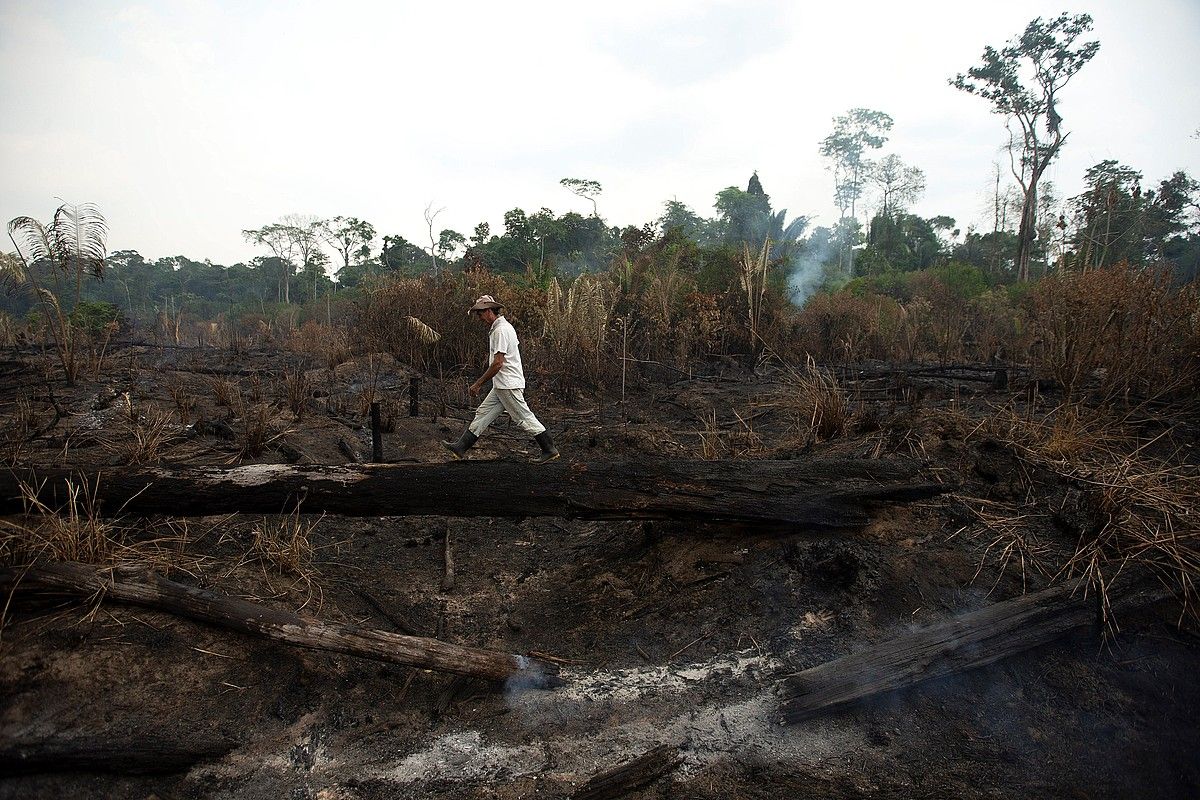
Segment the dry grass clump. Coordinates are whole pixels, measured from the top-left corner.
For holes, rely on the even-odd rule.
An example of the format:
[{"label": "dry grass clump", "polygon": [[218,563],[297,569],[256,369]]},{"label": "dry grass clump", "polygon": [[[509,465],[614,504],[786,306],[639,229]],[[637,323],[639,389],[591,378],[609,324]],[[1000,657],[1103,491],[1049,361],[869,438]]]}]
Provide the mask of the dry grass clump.
[{"label": "dry grass clump", "polygon": [[129,426],[128,431],[130,436],[125,454],[126,463],[139,464],[157,461],[161,456],[164,448],[178,439],[180,434],[169,413],[148,405]]},{"label": "dry grass clump", "polygon": [[214,399],[215,404],[219,407],[232,408],[239,397],[239,387],[232,381],[218,377],[214,377],[209,379],[208,383]]},{"label": "dry grass clump", "polygon": [[[368,351],[389,353],[402,363],[427,373],[469,365],[481,365],[486,357],[484,329],[466,313],[474,297],[455,279],[436,280],[425,277],[400,279],[373,285],[367,294],[365,307],[360,311],[357,330]],[[508,305],[511,298],[501,296],[501,301]]]},{"label": "dry grass clump", "polygon": [[299,367],[285,371],[284,378],[284,386],[287,406],[297,420],[301,420],[307,407],[312,388],[307,373]]},{"label": "dry grass clump", "polygon": [[353,353],[349,332],[342,327],[325,325],[309,319],[299,327],[291,332],[287,345],[292,351],[312,355],[331,370],[351,359]]},{"label": "dry grass clump", "polygon": [[247,380],[246,395],[247,400],[252,403],[260,403],[263,399],[263,390],[261,377],[257,374],[251,374]]},{"label": "dry grass clump", "polygon": [[26,438],[40,426],[40,416],[34,407],[33,401],[28,397],[21,396],[16,399],[11,424],[6,431],[6,438],[11,441],[21,440]]},{"label": "dry grass clump", "polygon": [[17,326],[12,319],[7,313],[0,312],[0,346],[10,346],[18,343]]},{"label": "dry grass clump", "polygon": [[541,353],[546,371],[559,391],[566,392],[585,386],[595,387],[603,382],[605,374],[613,371],[614,364],[605,354],[610,319],[616,299],[614,288],[606,276],[582,275],[565,290],[557,279],[552,280],[546,294]]},{"label": "dry grass clump", "polygon": [[[1141,442],[1121,431],[1117,420],[1074,406],[1065,406],[1041,417],[1021,416],[1009,410],[996,415],[983,428],[1028,466],[1047,471],[1066,481],[1068,488],[1059,506],[1044,513],[1076,537],[1073,554],[1061,563],[1037,567],[1058,579],[1083,578],[1097,591],[1106,607],[1109,587],[1122,572],[1146,571],[1155,575],[1177,594],[1186,613],[1197,614],[1196,580],[1200,573],[1200,531],[1195,512],[1200,506],[1200,472],[1180,459],[1163,460],[1148,453],[1160,441]],[[1009,544],[1029,557],[1030,563],[1038,563],[1040,554],[1026,543]]]},{"label": "dry grass clump", "polygon": [[697,432],[699,443],[698,456],[703,459],[712,461],[727,458],[742,458],[762,452],[764,448],[763,438],[754,430],[755,413],[753,407],[744,415],[736,410],[733,411],[733,420],[723,424],[718,421],[716,410],[711,409],[699,419],[702,426]]},{"label": "dry grass clump", "polygon": [[303,517],[297,512],[293,514],[273,517],[265,517],[253,527],[250,553],[264,564],[272,566],[282,574],[302,578],[310,575],[313,571],[312,562],[315,549],[310,537],[323,516],[310,520]]},{"label": "dry grass clump", "polygon": [[319,571],[313,562],[317,549],[312,537],[324,515],[313,518],[302,515],[298,508],[291,514],[263,517],[253,524],[249,532],[249,543],[247,548],[245,533],[239,529],[228,529],[221,536],[217,544],[231,544],[240,557],[227,574],[249,564],[258,565],[270,585],[275,574],[291,581],[284,591],[300,586],[306,596],[302,607],[306,606],[315,596],[319,598],[321,591],[318,583]]},{"label": "dry grass clump", "polygon": [[196,405],[196,396],[177,372],[166,380],[166,389],[176,408],[180,423],[184,425],[189,425]]},{"label": "dry grass clump", "polygon": [[182,426],[174,420],[171,413],[152,404],[137,404],[126,392],[119,401],[123,403],[122,413],[113,420],[114,425],[90,434],[96,443],[113,456],[119,464],[134,465],[158,462],[168,450],[184,437]]},{"label": "dry grass clump", "polygon": [[798,413],[797,426],[802,430],[808,430],[818,441],[836,438],[845,434],[854,420],[848,395],[831,372],[818,366],[810,355],[803,371],[793,372],[793,383]]},{"label": "dry grass clump", "polygon": [[0,563],[12,566],[27,566],[50,562],[70,561],[109,566],[119,564],[168,564],[177,562],[188,541],[188,526],[168,519],[158,520],[135,530],[117,518],[102,517],[95,499],[97,486],[67,480],[65,502],[61,508],[52,508],[38,497],[38,485],[19,483],[26,512],[18,517],[0,518]]},{"label": "dry grass clump", "polygon": [[794,334],[800,347],[821,362],[842,361],[853,362],[868,358],[886,358],[890,356],[896,337],[890,334],[898,328],[898,304],[890,298],[878,295],[858,296],[845,291],[829,294],[818,294],[809,299],[797,315]]},{"label": "dry grass clump", "polygon": [[269,406],[262,403],[246,404],[242,403],[233,424],[240,447],[239,453],[234,457],[234,461],[261,456],[270,444],[284,434],[273,432],[270,423],[271,414]]},{"label": "dry grass clump", "polygon": [[1200,387],[1200,290],[1193,284],[1177,288],[1166,271],[1117,267],[1044,279],[1034,286],[1028,298],[1032,326],[1042,345],[1030,355],[1041,372],[1058,381],[1068,398],[1093,390],[1103,399],[1156,398],[1195,395]]},{"label": "dry grass clump", "polygon": [[982,530],[986,531],[988,540],[975,577],[979,575],[988,561],[995,561],[1002,577],[1010,568],[1018,568],[1022,581],[1022,590],[1026,590],[1029,573],[1035,573],[1047,578],[1054,577],[1050,567],[1055,552],[1046,538],[1046,532],[1051,524],[1051,515],[1037,510],[1015,515],[1003,504],[972,497],[967,507]]},{"label": "dry grass clump", "polygon": [[703,418],[703,428],[697,432],[700,442],[700,457],[705,460],[712,461],[719,460],[726,454],[727,450],[721,436],[721,431],[717,422],[715,409],[711,409],[708,415]]}]

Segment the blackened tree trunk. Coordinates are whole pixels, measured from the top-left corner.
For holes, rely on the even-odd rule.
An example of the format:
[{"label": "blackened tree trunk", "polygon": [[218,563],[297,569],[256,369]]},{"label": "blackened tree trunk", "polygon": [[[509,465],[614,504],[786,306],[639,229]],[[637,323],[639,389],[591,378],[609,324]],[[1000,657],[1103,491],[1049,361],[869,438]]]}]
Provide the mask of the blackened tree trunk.
[{"label": "blackened tree trunk", "polygon": [[191,516],[231,513],[275,514],[299,511],[357,516],[436,515],[470,517],[553,517],[595,519],[665,519],[724,520],[755,524],[788,524],[807,528],[837,529],[864,525],[875,505],[929,498],[953,488],[918,476],[920,464],[911,461],[813,457],[805,460],[717,462],[666,460],[615,462],[534,464],[504,460],[459,462],[447,464],[309,465],[254,465],[230,468],[111,468],[81,475],[64,470],[14,470],[0,473],[0,514],[22,511],[22,482],[36,488],[40,501],[53,508],[66,502],[69,482],[91,486],[101,514],[159,514]]}]

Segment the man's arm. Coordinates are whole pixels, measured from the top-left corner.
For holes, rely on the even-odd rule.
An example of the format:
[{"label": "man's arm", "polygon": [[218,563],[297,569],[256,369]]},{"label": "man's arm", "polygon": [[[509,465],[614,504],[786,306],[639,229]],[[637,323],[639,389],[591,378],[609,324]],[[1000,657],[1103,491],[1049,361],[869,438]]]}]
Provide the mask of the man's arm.
[{"label": "man's arm", "polygon": [[483,385],[497,374],[505,363],[505,354],[501,352],[496,352],[492,363],[483,375],[474,383],[470,387],[470,393],[474,395],[479,393]]}]

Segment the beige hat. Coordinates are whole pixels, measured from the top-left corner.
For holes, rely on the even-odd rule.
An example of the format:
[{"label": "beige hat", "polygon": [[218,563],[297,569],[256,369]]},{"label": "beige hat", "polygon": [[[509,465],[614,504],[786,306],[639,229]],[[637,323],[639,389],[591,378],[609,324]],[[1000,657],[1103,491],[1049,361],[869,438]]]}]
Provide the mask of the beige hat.
[{"label": "beige hat", "polygon": [[487,309],[491,309],[495,310],[503,307],[501,303],[497,302],[491,295],[482,295],[476,300],[469,313]]}]

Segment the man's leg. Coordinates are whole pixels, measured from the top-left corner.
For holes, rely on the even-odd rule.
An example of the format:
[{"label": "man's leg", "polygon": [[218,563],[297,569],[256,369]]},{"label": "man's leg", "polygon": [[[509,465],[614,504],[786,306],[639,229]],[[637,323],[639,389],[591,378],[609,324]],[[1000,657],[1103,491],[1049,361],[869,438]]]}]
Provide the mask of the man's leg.
[{"label": "man's leg", "polygon": [[535,436],[546,430],[545,426],[541,424],[529,407],[524,399],[522,389],[493,389],[504,409],[518,426],[528,434]]},{"label": "man's leg", "polygon": [[549,433],[529,408],[523,397],[523,390],[519,389],[506,390],[502,389],[497,391],[500,399],[509,415],[523,430],[532,435],[542,451],[540,455],[532,460],[536,463],[545,463],[559,458],[560,454],[553,442]]},{"label": "man's leg", "polygon": [[477,437],[482,436],[486,430],[505,409],[504,403],[497,390],[493,387],[481,402],[469,427],[470,432]]},{"label": "man's leg", "polygon": [[477,440],[503,410],[503,405],[496,397],[494,388],[482,401],[470,426],[465,430],[457,441],[442,441],[443,446],[449,450],[458,458],[463,458],[467,450],[475,444]]}]

